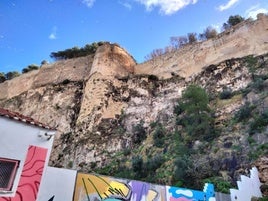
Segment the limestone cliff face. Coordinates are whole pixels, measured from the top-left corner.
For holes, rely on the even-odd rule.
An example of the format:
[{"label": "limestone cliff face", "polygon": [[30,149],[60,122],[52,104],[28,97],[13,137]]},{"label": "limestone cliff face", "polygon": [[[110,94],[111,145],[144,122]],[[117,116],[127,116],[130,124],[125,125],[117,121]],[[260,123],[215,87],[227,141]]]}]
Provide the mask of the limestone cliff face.
[{"label": "limestone cliff face", "polygon": [[[130,95],[125,87],[125,98],[120,97],[118,101],[119,94],[114,94],[114,90],[121,90],[121,85],[125,82],[118,80],[127,76],[133,73],[136,63],[132,57],[123,49],[115,44],[109,44],[107,43],[98,48],[96,54],[85,57],[61,61],[43,66],[38,70],[30,72],[0,85],[0,102],[1,107],[5,107],[32,117],[58,129],[52,161],[55,157],[54,163],[59,166],[68,164],[72,158],[76,158],[78,164],[85,160],[85,157],[91,159],[97,152],[99,156],[91,162],[104,157],[98,151],[108,150],[111,151],[122,149],[122,145],[114,139],[114,144],[110,142],[106,144],[101,135],[97,134],[97,140],[100,136],[101,141],[94,141],[90,143],[90,138],[94,139],[96,126],[101,123],[103,119],[115,118],[115,116],[120,114],[122,109],[126,106],[126,101]],[[87,150],[87,146],[92,147],[98,146],[96,151],[85,154],[83,150]],[[66,135],[70,137],[75,138],[71,144],[65,140]],[[65,156],[64,160],[60,157],[63,151]],[[86,139],[88,143],[80,143]],[[66,153],[67,149],[71,153]],[[76,152],[77,149],[81,151]]]},{"label": "limestone cliff face", "polygon": [[[51,158],[50,163],[55,166],[79,169],[86,171],[109,164],[113,156],[118,152],[134,146],[136,137],[132,127],[142,122],[146,132],[146,137],[150,138],[150,123],[155,122],[165,122],[170,132],[175,132],[177,128],[174,119],[174,107],[186,86],[193,83],[201,85],[211,94],[217,94],[227,88],[233,91],[238,91],[246,88],[253,78],[244,60],[238,58],[250,55],[264,55],[257,58],[263,62],[267,62],[268,43],[268,17],[260,14],[257,21],[246,22],[223,33],[215,39],[189,46],[147,62],[137,65],[133,58],[123,49],[117,45],[106,43],[100,47],[94,55],[47,64],[36,70],[0,84],[0,106],[15,111],[19,112],[58,129]],[[244,98],[240,96],[230,104],[222,103],[216,109],[215,113],[216,123],[221,124],[232,115],[247,101],[256,101],[254,97],[259,95],[255,94]],[[236,144],[247,142],[241,133],[236,131],[234,136],[229,136],[225,135],[219,138],[216,146],[224,148],[229,140],[234,140]],[[221,152],[222,156],[233,157],[231,149]],[[148,150],[152,148],[152,143],[143,144]],[[259,135],[257,141],[266,137]],[[216,151],[211,154],[211,158],[215,157]],[[268,74],[265,70],[260,74]],[[216,100],[213,104],[217,105]]]}]

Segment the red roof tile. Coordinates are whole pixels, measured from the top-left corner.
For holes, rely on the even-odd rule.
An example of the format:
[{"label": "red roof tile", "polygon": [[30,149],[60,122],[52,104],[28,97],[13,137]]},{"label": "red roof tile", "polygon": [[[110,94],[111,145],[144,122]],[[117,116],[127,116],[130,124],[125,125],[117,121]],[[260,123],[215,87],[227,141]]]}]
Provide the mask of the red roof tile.
[{"label": "red roof tile", "polygon": [[25,116],[19,113],[10,111],[6,109],[0,108],[0,116],[2,116],[12,119],[27,123],[28,124],[34,125],[40,127],[45,128],[51,130],[56,130],[56,129],[39,122],[30,117]]}]

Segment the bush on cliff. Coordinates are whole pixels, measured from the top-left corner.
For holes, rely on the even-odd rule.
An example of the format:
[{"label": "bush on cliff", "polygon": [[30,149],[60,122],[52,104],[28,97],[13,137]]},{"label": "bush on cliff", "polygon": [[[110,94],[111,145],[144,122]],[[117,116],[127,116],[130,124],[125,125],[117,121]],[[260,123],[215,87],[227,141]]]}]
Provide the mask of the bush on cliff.
[{"label": "bush on cliff", "polygon": [[196,85],[190,85],[183,91],[182,98],[179,100],[178,105],[175,109],[174,113],[178,112],[177,115],[181,115],[177,119],[177,123],[183,125],[184,129],[187,134],[187,142],[191,142],[194,140],[204,140],[209,141],[215,137],[216,132],[214,126],[214,120],[212,116],[212,112],[209,106],[209,97],[204,89]]},{"label": "bush on cliff", "polygon": [[86,44],[85,46],[81,48],[77,47],[70,48],[65,50],[56,52],[52,52],[50,55],[50,57],[56,60],[60,60],[67,59],[75,58],[85,56],[92,54],[94,54],[99,46],[101,46],[106,42],[99,42],[97,43],[95,42],[91,44]]}]

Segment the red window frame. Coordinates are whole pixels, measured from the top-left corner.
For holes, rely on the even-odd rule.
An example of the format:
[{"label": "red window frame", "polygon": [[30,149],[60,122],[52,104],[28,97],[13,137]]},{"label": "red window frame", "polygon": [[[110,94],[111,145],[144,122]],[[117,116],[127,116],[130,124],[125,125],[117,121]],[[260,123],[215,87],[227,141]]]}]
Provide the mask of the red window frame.
[{"label": "red window frame", "polygon": [[[6,158],[1,158],[0,156],[0,176],[2,176],[2,179],[8,179],[8,183],[7,181],[5,185],[0,183],[0,192],[3,191],[11,191],[13,186],[14,181],[16,174],[17,171],[19,166],[20,161],[18,160]],[[8,163],[12,163],[14,164],[10,164],[12,170],[8,172],[1,172],[1,162]],[[2,171],[4,171],[3,169]],[[3,175],[4,174],[6,175]]]}]

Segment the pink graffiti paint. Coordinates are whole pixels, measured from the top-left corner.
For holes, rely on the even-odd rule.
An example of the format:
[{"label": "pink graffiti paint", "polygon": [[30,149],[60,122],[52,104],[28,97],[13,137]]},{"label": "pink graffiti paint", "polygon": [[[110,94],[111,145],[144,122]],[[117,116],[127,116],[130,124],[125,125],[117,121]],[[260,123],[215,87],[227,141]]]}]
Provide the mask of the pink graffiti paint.
[{"label": "pink graffiti paint", "polygon": [[194,200],[190,199],[184,197],[176,198],[172,197],[171,196],[170,201],[192,201]]},{"label": "pink graffiti paint", "polygon": [[0,201],[36,201],[37,196],[41,179],[43,172],[44,167],[47,154],[47,149],[34,146],[29,146],[25,162],[23,168],[21,176],[15,197],[0,197]]}]

